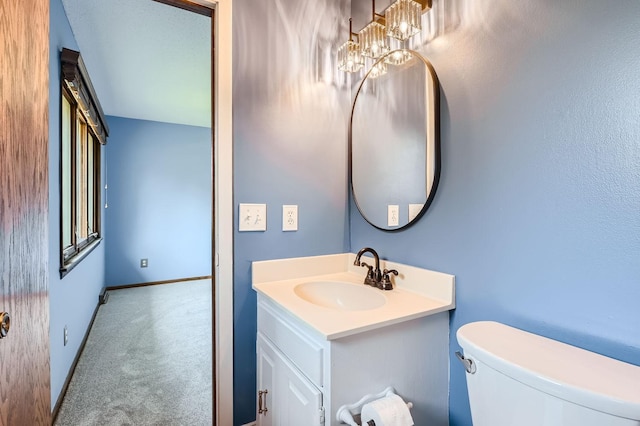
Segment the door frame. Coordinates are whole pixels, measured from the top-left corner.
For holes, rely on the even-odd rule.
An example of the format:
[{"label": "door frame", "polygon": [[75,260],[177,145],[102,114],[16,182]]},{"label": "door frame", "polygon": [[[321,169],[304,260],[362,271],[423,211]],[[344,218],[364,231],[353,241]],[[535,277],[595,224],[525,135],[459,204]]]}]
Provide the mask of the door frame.
[{"label": "door frame", "polygon": [[214,79],[212,87],[213,135],[213,167],[214,185],[213,214],[214,220],[213,233],[213,260],[214,272],[212,281],[214,286],[213,308],[214,320],[214,369],[213,373],[215,390],[214,413],[215,425],[233,425],[233,242],[234,220],[233,195],[233,124],[232,113],[233,96],[232,63],[233,59],[232,8],[232,0],[199,0],[195,2],[214,7],[212,69]]},{"label": "door frame", "polygon": [[[212,49],[211,53],[212,87],[211,99],[212,121],[212,175],[213,179],[212,232],[212,323],[213,343],[212,348],[213,358],[212,375],[213,385],[212,394],[214,411],[213,416],[213,425],[233,425],[233,240],[234,220],[233,197],[233,132],[232,109],[233,94],[232,67],[233,54],[232,31],[232,0],[154,0],[193,12],[212,16]],[[210,10],[211,14],[203,11],[201,5]]]}]

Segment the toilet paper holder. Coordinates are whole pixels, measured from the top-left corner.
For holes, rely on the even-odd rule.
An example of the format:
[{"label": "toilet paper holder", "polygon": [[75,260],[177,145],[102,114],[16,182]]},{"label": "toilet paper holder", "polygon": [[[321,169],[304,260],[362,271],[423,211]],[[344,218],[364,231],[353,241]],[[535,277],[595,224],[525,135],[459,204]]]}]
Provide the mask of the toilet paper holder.
[{"label": "toilet paper holder", "polygon": [[[336,413],[336,420],[344,424],[351,426],[362,426],[356,421],[356,417],[359,418],[363,405],[381,398],[396,395],[396,393],[393,387],[389,386],[379,393],[375,394],[368,394],[364,396],[358,401],[352,404],[347,404],[340,406]],[[414,405],[410,402],[406,402],[408,407],[410,410]]]}]

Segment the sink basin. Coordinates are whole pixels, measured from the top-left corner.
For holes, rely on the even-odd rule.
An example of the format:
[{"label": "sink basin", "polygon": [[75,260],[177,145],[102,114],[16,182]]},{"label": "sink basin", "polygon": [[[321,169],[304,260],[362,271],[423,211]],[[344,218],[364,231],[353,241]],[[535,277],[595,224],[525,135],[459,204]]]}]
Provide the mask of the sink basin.
[{"label": "sink basin", "polygon": [[316,281],[299,284],[294,287],[294,293],[299,297],[313,304],[324,307],[350,311],[354,311],[374,309],[383,306],[386,302],[386,297],[382,294],[380,290],[360,284],[336,281]]}]

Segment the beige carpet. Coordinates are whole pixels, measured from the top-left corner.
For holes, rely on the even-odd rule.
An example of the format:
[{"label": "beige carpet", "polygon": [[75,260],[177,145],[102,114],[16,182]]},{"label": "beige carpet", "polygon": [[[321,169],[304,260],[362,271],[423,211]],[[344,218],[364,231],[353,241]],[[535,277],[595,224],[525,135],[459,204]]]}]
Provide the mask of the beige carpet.
[{"label": "beige carpet", "polygon": [[212,421],[211,279],[110,291],[108,303],[100,306],[87,342],[54,424],[58,426],[109,425],[210,425]]}]

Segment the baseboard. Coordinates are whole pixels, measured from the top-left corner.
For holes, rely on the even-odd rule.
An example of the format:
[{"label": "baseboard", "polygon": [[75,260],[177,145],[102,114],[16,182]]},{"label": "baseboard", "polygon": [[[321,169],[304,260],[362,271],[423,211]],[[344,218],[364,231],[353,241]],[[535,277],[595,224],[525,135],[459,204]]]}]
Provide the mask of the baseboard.
[{"label": "baseboard", "polygon": [[99,296],[99,305],[102,305],[107,303],[109,296],[109,294],[106,288],[103,288]]},{"label": "baseboard", "polygon": [[90,322],[87,328],[80,346],[75,356],[60,393],[57,399],[52,412],[52,420],[51,424],[54,424],[62,403],[65,396],[81,355],[84,349],[97,314],[99,308],[101,304],[99,300],[94,311]]},{"label": "baseboard", "polygon": [[174,283],[179,282],[183,282],[199,280],[207,279],[211,279],[213,277],[210,275],[208,276],[204,276],[184,278],[167,280],[159,281],[147,282],[114,286],[110,286],[105,289],[110,290],[116,290],[130,288],[158,285]]}]

